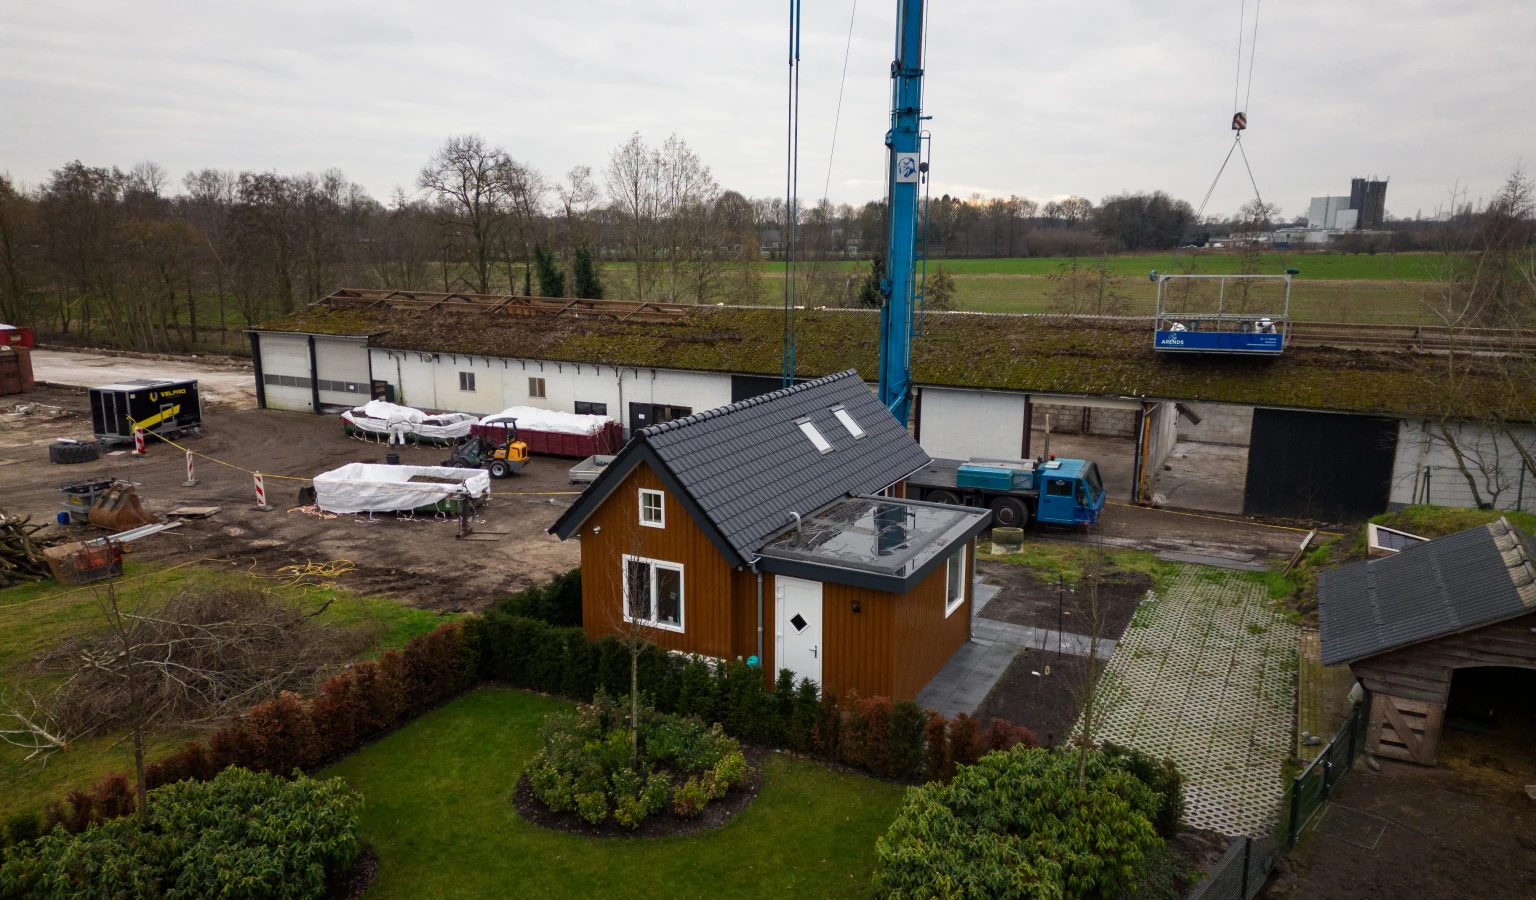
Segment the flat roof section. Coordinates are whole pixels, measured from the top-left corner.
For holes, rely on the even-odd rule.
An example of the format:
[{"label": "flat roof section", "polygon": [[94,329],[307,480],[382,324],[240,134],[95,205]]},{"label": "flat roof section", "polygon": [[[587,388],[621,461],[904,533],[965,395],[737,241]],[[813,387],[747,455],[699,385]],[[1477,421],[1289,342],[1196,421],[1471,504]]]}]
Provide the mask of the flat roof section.
[{"label": "flat roof section", "polygon": [[769,540],[758,552],[764,571],[904,594],[988,525],[990,510],[873,496],[852,496],[835,500]]}]

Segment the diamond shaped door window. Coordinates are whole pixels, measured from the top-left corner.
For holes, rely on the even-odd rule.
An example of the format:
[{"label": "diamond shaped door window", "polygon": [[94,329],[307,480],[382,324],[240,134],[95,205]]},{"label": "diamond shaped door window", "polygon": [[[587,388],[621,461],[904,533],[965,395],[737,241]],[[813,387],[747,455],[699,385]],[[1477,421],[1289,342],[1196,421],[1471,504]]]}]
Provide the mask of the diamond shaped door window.
[{"label": "diamond shaped door window", "polygon": [[809,623],[801,615],[797,613],[789,620],[791,625],[794,627],[797,633],[803,632],[807,628]]}]

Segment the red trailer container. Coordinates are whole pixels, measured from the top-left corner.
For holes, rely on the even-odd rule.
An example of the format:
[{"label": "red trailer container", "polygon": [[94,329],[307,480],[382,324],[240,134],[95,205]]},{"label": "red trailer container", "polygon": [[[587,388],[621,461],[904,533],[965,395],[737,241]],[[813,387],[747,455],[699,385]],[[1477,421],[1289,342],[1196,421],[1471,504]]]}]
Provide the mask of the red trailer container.
[{"label": "red trailer container", "polygon": [[30,328],[20,328],[3,324],[0,324],[0,346],[19,346],[29,348],[34,347],[33,335]]},{"label": "red trailer container", "polygon": [[[610,421],[597,432],[585,435],[518,429],[518,438],[526,443],[531,454],[584,458],[595,455],[615,455],[623,444],[622,426],[617,422]],[[485,439],[498,442],[506,440],[507,428],[500,425],[476,425],[471,428],[471,433]]]},{"label": "red trailer container", "polygon": [[30,351],[27,347],[19,345],[13,346],[0,345],[0,395],[16,394],[31,390],[34,385],[33,372],[30,359]]}]

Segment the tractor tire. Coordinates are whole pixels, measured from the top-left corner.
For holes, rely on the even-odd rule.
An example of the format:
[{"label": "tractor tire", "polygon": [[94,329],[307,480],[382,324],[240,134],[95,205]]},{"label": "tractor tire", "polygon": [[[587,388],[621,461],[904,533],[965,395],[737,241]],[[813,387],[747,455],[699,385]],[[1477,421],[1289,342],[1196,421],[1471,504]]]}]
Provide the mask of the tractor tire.
[{"label": "tractor tire", "polygon": [[1030,518],[1028,508],[1025,504],[1016,498],[1008,497],[1002,497],[995,500],[990,506],[993,513],[993,523],[994,527],[1023,528],[1027,526]]},{"label": "tractor tire", "polygon": [[928,502],[939,503],[951,505],[961,505],[961,501],[957,495],[951,491],[939,489],[926,492],[923,499]]},{"label": "tractor tire", "polygon": [[505,478],[511,475],[512,471],[507,463],[502,460],[497,460],[492,462],[489,468],[491,476],[498,479]]},{"label": "tractor tire", "polygon": [[50,462],[57,464],[76,464],[94,461],[100,459],[100,446],[96,443],[71,443],[57,442],[49,445],[49,454]]}]

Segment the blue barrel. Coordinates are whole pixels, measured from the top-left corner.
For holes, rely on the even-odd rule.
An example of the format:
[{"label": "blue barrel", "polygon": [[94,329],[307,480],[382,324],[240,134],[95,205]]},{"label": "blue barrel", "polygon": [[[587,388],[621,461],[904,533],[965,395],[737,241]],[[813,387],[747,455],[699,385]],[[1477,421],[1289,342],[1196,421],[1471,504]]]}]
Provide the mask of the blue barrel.
[{"label": "blue barrel", "polygon": [[56,522],[60,525],[69,525],[71,520],[70,517],[70,513],[66,511],[61,511],[56,514]]}]

